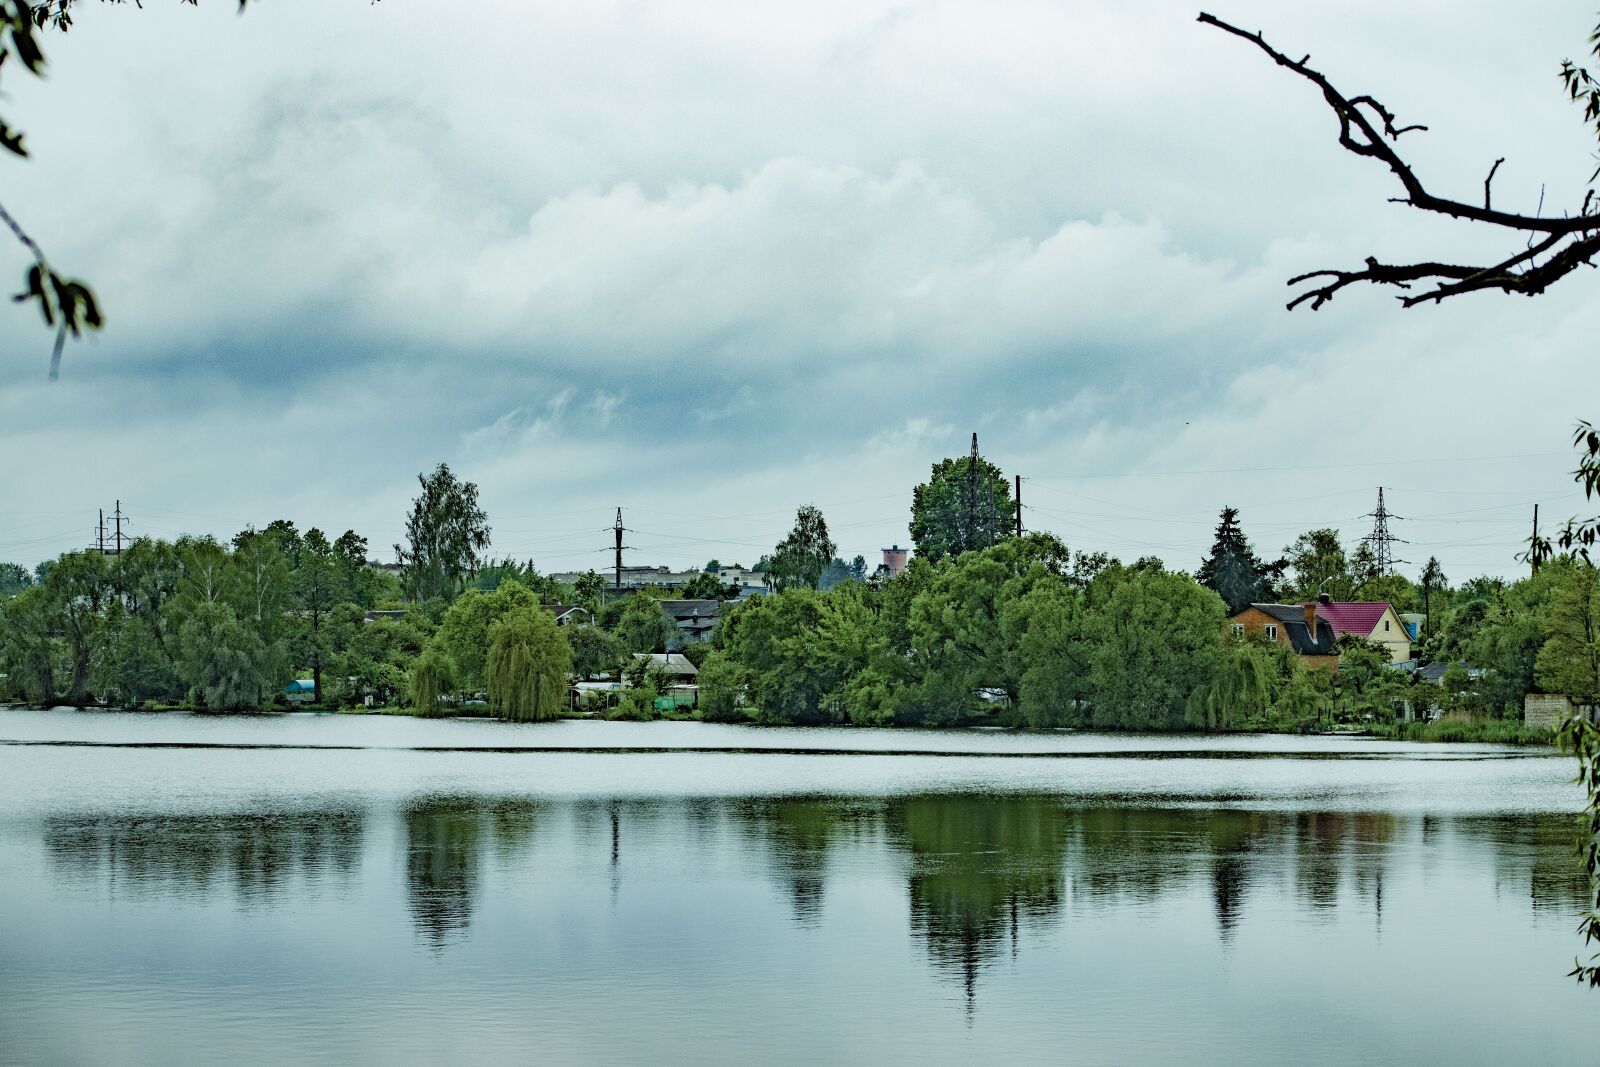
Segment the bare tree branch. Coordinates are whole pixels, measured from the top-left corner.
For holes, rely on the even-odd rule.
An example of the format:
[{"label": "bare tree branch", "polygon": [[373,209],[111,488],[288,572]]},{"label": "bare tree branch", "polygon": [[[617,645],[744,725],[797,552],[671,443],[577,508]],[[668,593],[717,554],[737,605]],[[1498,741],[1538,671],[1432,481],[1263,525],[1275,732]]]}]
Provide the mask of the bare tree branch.
[{"label": "bare tree branch", "polygon": [[[1329,281],[1296,296],[1287,305],[1290,310],[1308,301],[1314,311],[1328,302],[1340,289],[1355,283],[1390,285],[1409,291],[1398,299],[1407,307],[1472,291],[1491,290],[1532,295],[1545,291],[1550,285],[1600,255],[1600,214],[1591,214],[1592,193],[1586,197],[1578,215],[1548,216],[1494,210],[1491,197],[1491,183],[1504,158],[1496,159],[1484,181],[1483,206],[1432,194],[1394,146],[1402,134],[1428,129],[1420,124],[1399,125],[1393,113],[1372,95],[1345,96],[1324,75],[1308,66],[1309,55],[1297,61],[1267,44],[1262,34],[1245,31],[1208,13],[1200,13],[1198,21],[1254,44],[1277,64],[1316,85],[1339,121],[1339,144],[1353,154],[1378,160],[1398,179],[1406,195],[1390,199],[1422,210],[1529,235],[1523,250],[1493,265],[1475,266],[1430,262],[1400,265],[1384,264],[1368,256],[1363,270],[1315,270],[1289,280],[1290,286],[1321,278]],[[1438,283],[1424,292],[1409,293],[1413,283]],[[1545,252],[1551,254],[1543,263],[1536,262]]]}]

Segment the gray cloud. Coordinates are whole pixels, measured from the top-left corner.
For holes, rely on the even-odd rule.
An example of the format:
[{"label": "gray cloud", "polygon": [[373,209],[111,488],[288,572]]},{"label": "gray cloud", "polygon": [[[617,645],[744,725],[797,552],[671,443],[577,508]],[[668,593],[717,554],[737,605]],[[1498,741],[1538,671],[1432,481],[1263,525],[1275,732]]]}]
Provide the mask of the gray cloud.
[{"label": "gray cloud", "polygon": [[[4,198],[47,242],[59,264],[95,280],[112,316],[107,335],[72,348],[61,383],[42,381],[49,338],[20,309],[0,309],[0,499],[0,558],[37,559],[83,542],[95,508],[121,496],[148,532],[229,531],[283,516],[393,542],[417,472],[446,459],[482,485],[500,550],[561,569],[601,562],[612,507],[626,505],[641,559],[752,558],[781,535],[798,503],[823,504],[847,553],[904,540],[910,486],[977,429],[994,459],[1028,477],[1029,519],[1078,545],[1194,565],[1221,503],[1244,505],[1247,530],[1270,552],[1311,524],[1358,531],[1376,484],[1394,485],[1418,557],[1436,551],[1450,572],[1508,571],[1532,499],[1559,513],[1578,509],[1563,452],[1596,322],[1577,280],[1538,302],[1489,299],[1402,313],[1381,293],[1350,293],[1318,315],[1284,315],[1284,278],[1309,268],[1439,248],[1482,255],[1481,238],[1383,203],[1394,192],[1384,174],[1340,153],[1315,95],[1175,4],[812,4],[773,8],[707,4],[486,5],[472,20],[426,22],[397,5],[319,4],[314,33],[291,4],[250,11],[93,8],[54,48],[47,86],[7,78],[38,158],[4,167]],[[1554,63],[1580,48],[1592,13],[1574,3],[1524,22],[1494,5],[1239,5],[1226,12],[1433,128],[1409,142],[1425,172],[1469,193],[1502,153],[1497,203],[1571,202],[1592,167],[1579,117],[1558,98]]]}]

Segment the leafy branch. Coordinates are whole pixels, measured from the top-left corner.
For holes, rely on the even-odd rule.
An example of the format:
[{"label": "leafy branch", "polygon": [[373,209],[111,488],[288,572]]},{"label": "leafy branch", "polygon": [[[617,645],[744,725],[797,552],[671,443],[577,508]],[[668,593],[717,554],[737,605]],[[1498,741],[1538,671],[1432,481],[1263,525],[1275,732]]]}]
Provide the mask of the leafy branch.
[{"label": "leafy branch", "polygon": [[[1563,748],[1576,755],[1579,763],[1578,781],[1585,790],[1588,800],[1584,813],[1586,824],[1577,849],[1590,878],[1588,907],[1577,929],[1585,946],[1600,944],[1600,730],[1589,716],[1576,708],[1560,726],[1558,738]],[[1570,974],[1581,984],[1600,989],[1600,952],[1596,952],[1587,963],[1577,959]]]},{"label": "leafy branch", "polygon": [[[1320,308],[1346,287],[1358,283],[1393,286],[1407,292],[1398,298],[1405,307],[1485,289],[1534,296],[1600,254],[1600,211],[1590,212],[1596,197],[1591,188],[1576,215],[1525,214],[1492,208],[1492,181],[1504,158],[1495,160],[1485,179],[1482,205],[1431,193],[1396,147],[1402,135],[1428,129],[1420,124],[1400,124],[1394,113],[1371,95],[1346,96],[1324,75],[1308,65],[1309,54],[1297,60],[1271,46],[1259,32],[1248,32],[1207,13],[1201,13],[1197,20],[1253,44],[1280,66],[1315,85],[1339,121],[1339,145],[1353,154],[1379,161],[1396,177],[1405,193],[1390,202],[1524,235],[1511,253],[1488,264],[1462,264],[1433,261],[1391,265],[1369,255],[1360,269],[1321,269],[1289,278],[1289,286],[1312,283],[1287,303],[1290,310],[1308,301],[1313,311]],[[1600,136],[1600,81],[1568,62],[1563,64],[1562,74],[1572,100],[1585,95],[1587,116]],[[1590,39],[1600,56],[1600,32]]]},{"label": "leafy branch", "polygon": [[[104,320],[95,295],[86,282],[59,274],[52,268],[41,247],[5,208],[0,206],[0,220],[34,260],[25,275],[24,289],[13,298],[20,303],[37,302],[45,323],[56,331],[50,367],[50,379],[57,379],[66,337],[81,337],[85,331],[102,329]],[[0,0],[0,74],[13,57],[32,76],[43,78],[46,62],[39,35],[48,28],[66,32],[73,26],[73,11],[81,0],[46,0],[35,5],[27,0]],[[0,153],[27,159],[28,155],[23,133],[0,116]],[[104,3],[122,4],[128,0],[100,0]],[[199,0],[180,0],[195,7]],[[249,0],[239,0],[241,12]],[[133,0],[141,9],[143,0]]]}]

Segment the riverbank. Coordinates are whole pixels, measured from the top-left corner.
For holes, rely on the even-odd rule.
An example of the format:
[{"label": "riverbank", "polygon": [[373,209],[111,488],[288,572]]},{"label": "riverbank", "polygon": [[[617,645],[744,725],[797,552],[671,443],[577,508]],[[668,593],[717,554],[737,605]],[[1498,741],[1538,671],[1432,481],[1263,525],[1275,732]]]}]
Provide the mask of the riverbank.
[{"label": "riverbank", "polygon": [[[1287,729],[1252,729],[1212,732],[1174,731],[1128,731],[1124,736],[1197,737],[1283,737],[1308,736],[1424,743],[1465,743],[1498,744],[1525,747],[1555,747],[1555,738],[1549,729],[1528,727],[1514,720],[1479,720],[1460,722],[1377,724],[1309,733]],[[94,708],[69,710],[124,711],[136,714],[202,714],[220,719],[232,716],[266,717],[292,713],[352,717],[403,718],[439,721],[457,720],[496,721],[497,717],[486,705],[457,708],[449,716],[424,716],[415,708],[399,705],[322,708],[303,706],[248,712],[205,712],[174,705],[148,705],[129,709]],[[1032,730],[991,721],[963,723],[953,727],[870,727],[841,724],[783,724],[769,726],[776,731],[809,729],[818,726],[843,728],[870,733],[925,733],[934,729],[950,729],[1016,736],[1058,736],[1064,734],[1123,734],[1119,731],[1089,731],[1066,729]],[[590,722],[635,722],[639,720],[566,710],[555,718],[559,721]],[[651,722],[701,722],[698,714],[688,710],[658,711]],[[0,710],[40,710],[22,705],[0,704]]]}]

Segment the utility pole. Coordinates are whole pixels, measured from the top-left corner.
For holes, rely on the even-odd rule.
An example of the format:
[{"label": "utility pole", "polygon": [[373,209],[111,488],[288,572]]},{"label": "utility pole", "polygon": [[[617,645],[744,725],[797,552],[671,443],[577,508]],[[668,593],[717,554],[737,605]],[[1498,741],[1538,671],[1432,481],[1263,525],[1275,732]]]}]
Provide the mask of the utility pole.
[{"label": "utility pole", "polygon": [[97,530],[97,550],[101,555],[105,555],[105,525],[103,507],[98,512],[99,516]]},{"label": "utility pole", "polygon": [[1396,543],[1409,543],[1389,533],[1388,520],[1404,518],[1388,511],[1385,505],[1383,488],[1379,486],[1378,491],[1378,501],[1376,510],[1366,516],[1374,519],[1373,532],[1365,539],[1373,551],[1377,573],[1381,577],[1389,576],[1395,563],[1404,561],[1393,558],[1392,545]]},{"label": "utility pole", "polygon": [[967,512],[966,533],[964,549],[972,549],[977,547],[976,520],[979,451],[977,434],[973,431],[971,439],[971,448],[967,478],[966,508]]},{"label": "utility pole", "polygon": [[114,515],[115,527],[115,553],[120,556],[123,548],[123,542],[122,523],[128,518],[121,512],[120,499],[116,501],[116,507]]},{"label": "utility pole", "polygon": [[1023,530],[1021,477],[1019,473],[1015,478],[1015,533],[1018,538],[1023,537]]},{"label": "utility pole", "polygon": [[616,513],[616,518],[614,527],[615,545],[615,591],[620,597],[621,589],[621,576],[624,526],[622,520],[622,509],[618,507]]},{"label": "utility pole", "polygon": [[1533,525],[1531,545],[1529,555],[1532,572],[1536,574],[1540,564],[1538,532],[1538,506],[1536,502],[1533,507]]}]

